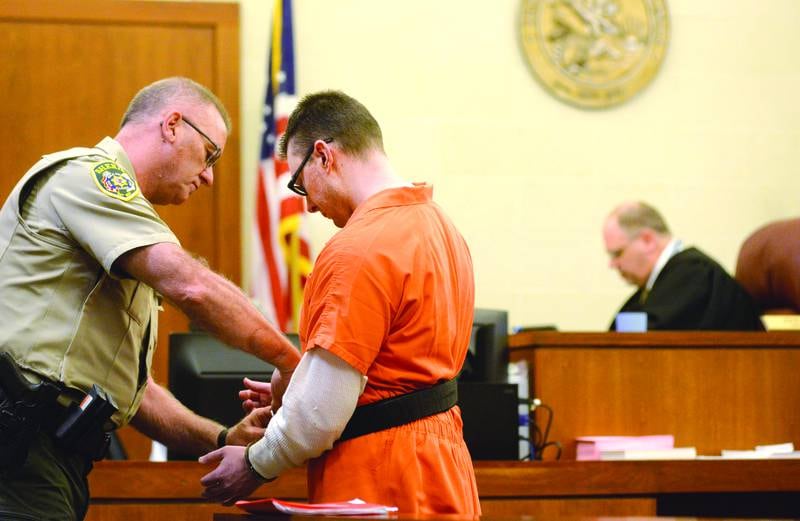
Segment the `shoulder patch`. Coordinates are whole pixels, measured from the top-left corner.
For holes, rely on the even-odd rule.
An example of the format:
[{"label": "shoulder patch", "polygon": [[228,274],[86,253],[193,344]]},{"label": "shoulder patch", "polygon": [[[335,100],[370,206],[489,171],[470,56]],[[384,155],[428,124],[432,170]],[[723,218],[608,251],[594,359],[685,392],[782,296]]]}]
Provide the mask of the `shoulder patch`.
[{"label": "shoulder patch", "polygon": [[134,178],[114,161],[105,160],[91,165],[91,171],[93,179],[101,191],[107,195],[127,202],[131,200],[140,193],[139,188]]}]

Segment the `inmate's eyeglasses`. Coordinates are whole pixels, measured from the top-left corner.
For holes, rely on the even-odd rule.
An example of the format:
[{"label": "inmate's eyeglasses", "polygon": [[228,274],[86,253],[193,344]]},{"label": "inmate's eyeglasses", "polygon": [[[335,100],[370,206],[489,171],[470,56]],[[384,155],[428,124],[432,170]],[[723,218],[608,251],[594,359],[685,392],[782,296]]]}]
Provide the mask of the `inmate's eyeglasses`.
[{"label": "inmate's eyeglasses", "polygon": [[192,128],[202,136],[206,140],[210,143],[214,150],[210,152],[207,150],[205,162],[207,168],[213,167],[220,157],[222,153],[222,149],[205,133],[201,130],[187,118],[184,116],[182,119]]},{"label": "inmate's eyeglasses", "polygon": [[[297,181],[305,166],[308,161],[313,154],[315,142],[310,145],[307,153],[302,161],[291,177],[287,186],[293,192],[301,196],[306,196],[307,194],[304,186]],[[334,138],[326,138],[322,140],[326,143],[331,143]]]}]

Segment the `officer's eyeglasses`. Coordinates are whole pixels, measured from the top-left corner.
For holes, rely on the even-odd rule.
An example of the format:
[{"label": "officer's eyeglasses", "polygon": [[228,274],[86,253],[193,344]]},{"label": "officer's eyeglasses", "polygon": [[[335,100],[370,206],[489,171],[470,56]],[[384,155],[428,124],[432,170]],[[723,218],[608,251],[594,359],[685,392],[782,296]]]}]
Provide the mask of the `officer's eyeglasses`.
[{"label": "officer's eyeglasses", "polygon": [[192,128],[202,136],[206,140],[210,143],[214,150],[210,152],[206,149],[206,157],[205,161],[207,169],[213,167],[220,157],[222,153],[222,150],[210,137],[184,116],[182,119]]},{"label": "officer's eyeglasses", "polygon": [[[291,177],[287,186],[293,192],[301,196],[308,196],[304,186],[297,181],[306,164],[313,154],[316,140],[310,146],[307,153],[302,161]],[[334,138],[326,138],[322,140],[326,143],[331,143]]]}]

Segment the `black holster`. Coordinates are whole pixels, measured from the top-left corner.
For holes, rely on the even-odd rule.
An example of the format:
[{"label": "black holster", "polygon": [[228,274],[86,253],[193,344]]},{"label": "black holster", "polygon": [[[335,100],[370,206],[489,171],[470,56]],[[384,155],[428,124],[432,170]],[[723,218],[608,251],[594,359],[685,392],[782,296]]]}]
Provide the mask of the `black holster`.
[{"label": "black holster", "polygon": [[72,453],[78,453],[92,460],[100,460],[106,455],[111,435],[103,429],[116,409],[112,401],[98,386],[94,385],[81,404],[71,403],[68,407],[58,403],[58,397],[64,390],[63,385],[44,380],[33,385],[22,375],[13,359],[3,351],[0,355],[0,469],[19,467],[25,462],[30,446],[40,431],[49,435],[57,447]]},{"label": "black holster", "polygon": [[57,399],[61,389],[46,380],[38,384],[30,384],[19,371],[15,363],[7,353],[3,352],[0,356],[0,469],[19,467],[25,462],[31,442],[34,440],[44,421],[56,412]]}]

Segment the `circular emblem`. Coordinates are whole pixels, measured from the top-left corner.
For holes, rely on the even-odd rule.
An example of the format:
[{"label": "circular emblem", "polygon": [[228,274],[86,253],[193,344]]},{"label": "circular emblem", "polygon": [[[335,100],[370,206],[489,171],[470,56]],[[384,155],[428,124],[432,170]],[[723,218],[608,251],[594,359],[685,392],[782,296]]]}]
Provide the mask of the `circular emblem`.
[{"label": "circular emblem", "polygon": [[123,169],[116,163],[112,161],[103,161],[92,166],[93,179],[102,192],[112,197],[125,201],[129,201],[135,197],[139,192],[138,186],[133,178]]},{"label": "circular emblem", "polygon": [[522,0],[521,33],[523,46],[528,60],[539,80],[557,98],[583,108],[602,108],[620,104],[635,94],[650,82],[661,64],[666,48],[669,30],[668,15],[664,0]]}]

